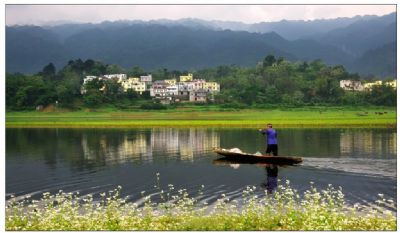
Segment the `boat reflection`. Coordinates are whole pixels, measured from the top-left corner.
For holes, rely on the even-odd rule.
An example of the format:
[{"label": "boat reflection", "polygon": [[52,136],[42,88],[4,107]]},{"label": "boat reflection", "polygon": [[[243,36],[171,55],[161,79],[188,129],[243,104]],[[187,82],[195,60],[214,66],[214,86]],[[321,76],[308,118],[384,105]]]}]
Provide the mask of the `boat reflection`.
[{"label": "boat reflection", "polygon": [[276,190],[278,186],[278,177],[279,167],[283,167],[282,168],[290,166],[294,166],[296,165],[286,164],[275,164],[262,162],[246,161],[229,158],[221,158],[213,160],[213,164],[215,165],[224,166],[229,166],[235,169],[239,168],[241,164],[251,164],[265,168],[266,178],[261,184],[261,187],[266,189],[268,194],[273,194]]}]

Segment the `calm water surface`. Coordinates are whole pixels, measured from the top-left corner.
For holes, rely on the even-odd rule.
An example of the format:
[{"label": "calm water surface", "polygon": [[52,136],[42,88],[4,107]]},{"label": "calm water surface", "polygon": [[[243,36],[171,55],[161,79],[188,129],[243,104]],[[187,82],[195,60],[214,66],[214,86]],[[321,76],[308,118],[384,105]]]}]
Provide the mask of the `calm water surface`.
[{"label": "calm water surface", "polygon": [[[267,180],[267,173],[265,167],[247,164],[234,165],[230,164],[217,164],[212,162],[219,157],[211,151],[213,147],[231,148],[236,147],[251,153],[264,150],[264,137],[253,129],[6,129],[6,199],[12,194],[16,196],[30,195],[34,198],[40,198],[43,192],[55,193],[61,190],[68,192],[79,191],[81,195],[92,193],[96,196],[102,192],[112,190],[119,185],[123,187],[122,196],[128,196],[130,201],[138,201],[142,198],[140,192],[145,190],[147,194],[155,193],[156,173],[160,173],[161,184],[165,189],[168,184],[174,184],[175,190],[185,188],[193,195],[204,185],[204,200],[211,202],[224,193],[232,199],[240,197],[247,185],[256,186],[259,192],[264,192],[264,187]],[[380,193],[396,201],[396,129],[279,129],[279,154],[283,156],[303,156],[304,162],[297,166],[278,167],[278,184],[284,184],[285,180],[290,180],[291,186],[302,192],[309,188],[311,180],[317,188],[326,188],[330,183],[335,187],[342,187],[347,200],[352,203],[372,204]]]}]

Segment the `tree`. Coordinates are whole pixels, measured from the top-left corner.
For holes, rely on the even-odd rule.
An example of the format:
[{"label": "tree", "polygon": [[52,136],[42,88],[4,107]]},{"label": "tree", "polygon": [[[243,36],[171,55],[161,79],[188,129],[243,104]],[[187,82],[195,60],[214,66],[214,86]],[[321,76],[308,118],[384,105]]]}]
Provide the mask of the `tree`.
[{"label": "tree", "polygon": [[316,82],[317,90],[316,88],[316,93],[321,100],[322,101],[326,103],[335,103],[339,102],[340,98],[343,94],[344,92],[342,88],[340,88],[339,83],[338,81],[331,77],[320,77]]},{"label": "tree", "polygon": [[137,92],[132,89],[128,89],[126,93],[127,98],[130,100],[134,100],[138,98],[138,96]]},{"label": "tree", "polygon": [[139,76],[144,74],[145,71],[140,67],[138,66],[133,66],[132,68],[128,70],[128,76],[133,77],[139,77]]},{"label": "tree", "polygon": [[377,105],[392,106],[396,106],[397,102],[396,94],[396,90],[393,88],[387,85],[375,85],[377,86],[373,86],[369,94],[368,93],[368,98],[371,102],[372,103]]},{"label": "tree", "polygon": [[84,63],[84,69],[85,71],[89,71],[92,70],[95,64],[95,62],[91,59],[87,59]]},{"label": "tree", "polygon": [[118,80],[115,80],[111,79],[113,80],[108,80],[104,81],[105,89],[104,95],[105,93],[105,95],[113,98],[122,93],[122,88],[121,84],[116,81]]},{"label": "tree", "polygon": [[109,74],[114,74],[125,73],[124,69],[118,65],[108,65],[106,69],[106,72]]},{"label": "tree", "polygon": [[280,101],[280,96],[278,90],[275,86],[269,86],[265,89],[265,93],[266,103],[273,104],[278,104]]},{"label": "tree", "polygon": [[56,69],[53,63],[49,63],[49,64],[45,66],[41,72],[39,74],[45,78],[45,79],[52,80],[55,78],[56,73]]},{"label": "tree", "polygon": [[97,107],[102,103],[103,98],[100,92],[90,91],[86,93],[83,98],[85,105],[89,107]]},{"label": "tree", "polygon": [[291,106],[297,106],[295,107],[301,106],[305,103],[303,101],[304,95],[303,93],[299,91],[295,91],[293,95],[285,94],[282,97],[282,101],[285,103],[290,105]]},{"label": "tree", "polygon": [[366,95],[365,92],[358,92],[350,91],[346,91],[342,97],[341,98],[341,104],[346,105],[359,106],[365,104]]},{"label": "tree", "polygon": [[273,65],[276,61],[275,57],[273,55],[269,55],[267,56],[266,56],[263,62],[263,67],[265,68]]},{"label": "tree", "polygon": [[34,76],[32,77],[28,77],[24,78],[23,82],[21,87],[19,87],[15,94],[15,104],[18,109],[34,109],[38,105],[47,105],[54,102],[55,98],[55,93],[53,88],[44,82],[42,77],[38,76]]},{"label": "tree", "polygon": [[76,95],[72,89],[68,87],[68,84],[61,84],[56,87],[57,99],[57,100],[60,105],[60,106],[67,107],[73,107],[73,102]]}]

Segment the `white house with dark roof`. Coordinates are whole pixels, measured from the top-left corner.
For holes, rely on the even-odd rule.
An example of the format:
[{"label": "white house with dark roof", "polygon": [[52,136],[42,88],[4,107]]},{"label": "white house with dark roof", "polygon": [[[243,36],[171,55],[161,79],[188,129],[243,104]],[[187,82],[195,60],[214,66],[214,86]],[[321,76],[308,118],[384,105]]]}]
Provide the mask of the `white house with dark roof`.
[{"label": "white house with dark roof", "polygon": [[341,80],[340,83],[340,87],[345,90],[364,91],[364,87],[361,82],[362,81],[350,80]]}]

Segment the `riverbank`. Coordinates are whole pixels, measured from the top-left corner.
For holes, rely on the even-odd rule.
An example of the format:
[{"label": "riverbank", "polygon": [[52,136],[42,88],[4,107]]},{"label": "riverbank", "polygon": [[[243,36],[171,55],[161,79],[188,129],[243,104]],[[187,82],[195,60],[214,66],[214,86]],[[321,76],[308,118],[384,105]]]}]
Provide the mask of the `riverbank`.
[{"label": "riverbank", "polygon": [[368,108],[348,109],[330,107],[332,108],[303,108],[283,110],[276,109],[272,110],[247,109],[241,110],[216,110],[185,108],[154,111],[137,110],[133,111],[124,111],[112,109],[87,110],[79,111],[67,111],[63,110],[47,112],[6,112],[6,128],[117,128],[182,127],[199,127],[218,128],[223,127],[246,128],[255,128],[264,127],[267,122],[273,123],[276,128],[347,128],[351,127],[358,128],[396,128],[396,108]]},{"label": "riverbank", "polygon": [[300,196],[297,190],[290,188],[288,181],[287,185],[279,186],[275,194],[267,194],[261,197],[254,194],[256,187],[247,187],[243,192],[241,201],[230,200],[223,195],[211,205],[189,195],[185,190],[175,191],[173,185],[169,185],[165,191],[160,188],[159,197],[164,202],[154,203],[151,196],[145,196],[143,206],[139,207],[137,203],[126,203],[126,199],[119,196],[120,187],[107,193],[100,194],[100,201],[94,201],[92,194],[80,198],[77,193],[66,193],[60,192],[54,195],[44,192],[42,200],[9,200],[6,210],[6,230],[16,231],[27,230],[31,231],[68,230],[82,231],[115,230],[122,230],[181,231],[208,230],[221,231],[238,230],[242,231],[253,230],[307,231],[338,230],[358,231],[371,230],[375,231],[384,230],[396,230],[397,226],[395,214],[381,207],[388,206],[394,209],[396,204],[393,200],[385,200],[382,196],[376,201],[377,205],[373,208],[359,205],[351,206],[346,205],[343,193],[329,185],[325,190],[318,190],[312,186]]}]

